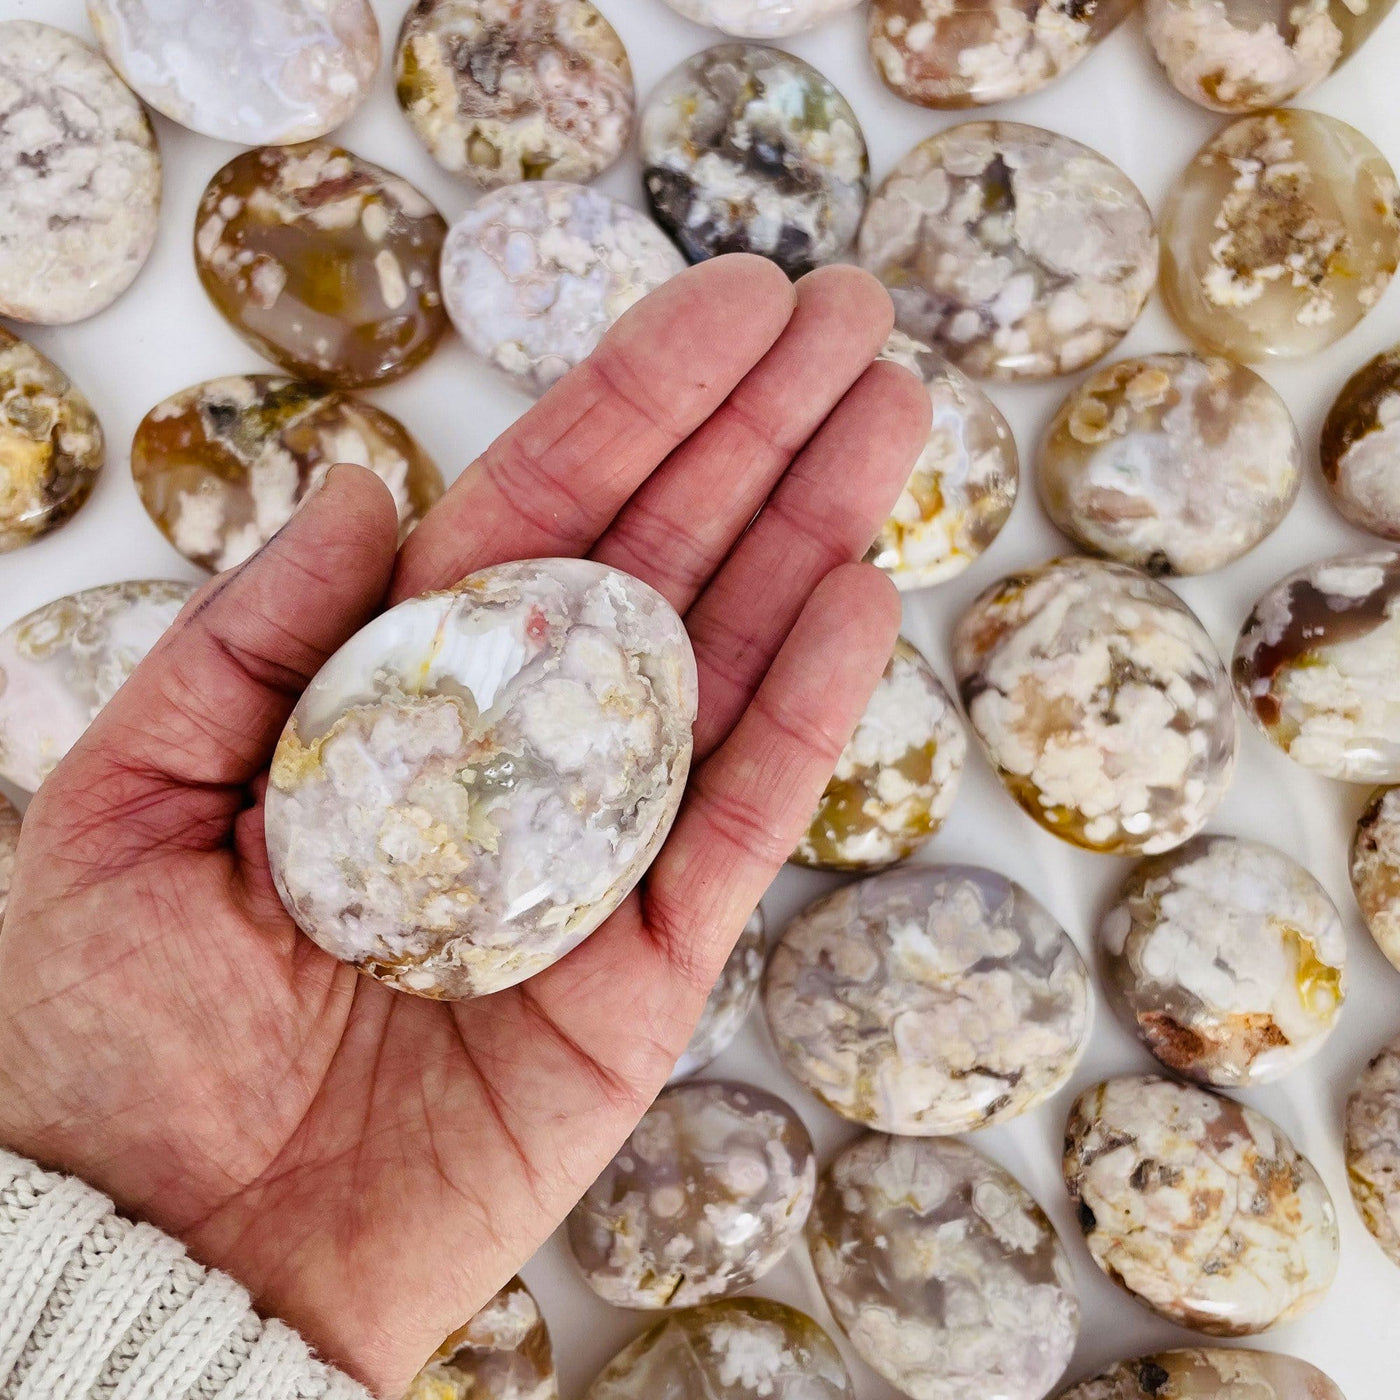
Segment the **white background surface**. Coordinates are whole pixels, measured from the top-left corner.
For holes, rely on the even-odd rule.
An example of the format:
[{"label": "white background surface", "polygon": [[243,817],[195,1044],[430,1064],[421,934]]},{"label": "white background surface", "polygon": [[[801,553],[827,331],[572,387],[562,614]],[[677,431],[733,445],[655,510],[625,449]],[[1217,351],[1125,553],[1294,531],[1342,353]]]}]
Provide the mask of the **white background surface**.
[{"label": "white background surface", "polygon": [[[1238,1095],[1275,1118],[1320,1169],[1338,1205],[1342,1264],[1335,1286],[1317,1311],[1252,1343],[1304,1357],[1327,1370],[1351,1400],[1389,1400],[1400,1388],[1400,1276],[1361,1225],[1348,1194],[1341,1145],[1341,1109],[1352,1081],[1372,1052],[1400,1030],[1400,976],[1373,946],[1355,909],[1346,873],[1347,847],[1367,790],[1313,777],[1271,748],[1241,717],[1242,744],[1235,784],[1209,829],[1268,840],[1304,862],[1332,893],[1349,927],[1351,991],[1338,1030],[1314,1060],[1275,1085]],[[143,275],[115,306],[80,326],[17,329],[62,365],[95,405],[108,437],[108,467],[89,504],[58,533],[0,559],[0,627],[58,595],[97,583],[140,577],[196,577],[146,517],[129,478],[128,448],[139,418],[165,395],[210,376],[267,369],[215,312],[196,281],[190,248],[195,207],[205,182],[236,150],[155,118],[165,162],[165,201],[159,241]],[[1158,211],[1170,181],[1220,121],[1177,95],[1158,71],[1134,16],[1067,79],[1028,99],[1001,105],[992,114],[1044,125],[1090,144],[1123,166]],[[1308,449],[1308,476],[1285,524],[1249,556],[1217,574],[1177,584],[1227,657],[1252,600],[1281,573],[1328,553],[1370,542],[1331,511],[1318,475],[1315,445],[1322,417],[1341,383],[1369,356],[1400,339],[1400,289],[1394,286],[1360,328],[1323,356],[1260,368],[1290,403]],[[1084,1307],[1081,1339],[1068,1380],[1140,1351],[1202,1340],[1155,1317],[1109,1283],[1083,1247],[1057,1167],[1064,1117],[1073,1094],[1104,1075],[1154,1069],[1154,1063],[1100,1002],[1091,1047],[1068,1089],[1028,1116],[977,1135],[974,1142],[1020,1177],[1048,1210],[1070,1249]],[[1121,860],[1079,852],[1043,832],[1019,811],[974,749],[950,821],[920,858],[989,864],[1028,886],[1089,954],[1097,914],[1129,866]],[[905,631],[949,682],[948,633],[961,608],[994,578],[1067,548],[1040,511],[1029,472],[1038,435],[1070,381],[992,389],[1015,431],[1023,462],[1023,493],[1004,535],[963,577],[906,599]],[[449,337],[427,365],[370,398],[403,419],[450,479],[528,405]],[[866,55],[862,9],[783,44],[818,66],[847,95],[865,126],[877,182],[914,142],[960,118],[903,104],[880,85]],[[550,1322],[565,1400],[576,1400],[601,1364],[648,1320],[610,1309],[590,1294],[557,1237],[524,1270]],[[375,0],[387,51],[373,96],[339,134],[349,148],[414,180],[452,220],[472,202],[472,189],[437,169],[411,133],[393,98],[389,57],[406,0]],[[1348,67],[1303,102],[1361,127],[1400,167],[1400,15],[1394,15]],[[722,37],[678,18],[659,0],[598,0],[631,51],[641,98],[674,63]],[[780,1069],[757,1014],[712,1071],[766,1085],[793,1101],[811,1128],[823,1161],[856,1131],[810,1099]],[[792,1302],[832,1327],[804,1254],[798,1250],[752,1291]],[[0,0],[0,17],[50,21],[91,39],[82,0]],[[765,901],[770,930],[835,881],[787,869]],[[1184,348],[1187,343],[1155,299],[1118,354]],[[607,191],[642,206],[638,162],[632,156],[599,182]],[[893,1393],[843,1346],[863,1400]]]}]

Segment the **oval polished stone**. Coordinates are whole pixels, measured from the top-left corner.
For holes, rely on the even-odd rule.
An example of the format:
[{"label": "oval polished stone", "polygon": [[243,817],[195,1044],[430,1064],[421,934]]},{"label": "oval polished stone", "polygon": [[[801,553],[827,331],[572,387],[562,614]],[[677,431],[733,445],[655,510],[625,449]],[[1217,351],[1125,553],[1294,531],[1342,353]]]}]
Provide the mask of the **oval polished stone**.
[{"label": "oval polished stone", "polygon": [[398,101],[418,137],[441,166],[487,187],[543,178],[585,182],[613,164],[625,149],[631,134],[635,102],[632,72],[623,42],[591,0],[416,0],[405,14],[396,49],[395,76]]},{"label": "oval polished stone", "polygon": [[953,126],[919,143],[898,163],[871,200],[856,248],[860,263],[883,281],[894,300],[899,329],[933,347],[970,375],[1008,380],[1041,378],[1081,369],[1111,349],[1136,322],[1157,277],[1158,247],[1150,209],[1127,175],[1095,151],[1056,133],[1014,122],[975,121]]},{"label": "oval polished stone", "polygon": [[225,0],[182,0],[174,6],[161,0],[88,0],[88,16],[107,58],[126,83],[157,111],[200,134],[246,145],[291,143],[319,137],[345,121],[369,93],[380,59],[380,35],[368,0],[258,0],[257,4],[231,5]]},{"label": "oval polished stone", "polygon": [[1372,937],[1384,955],[1396,968],[1400,970],[1400,788],[1386,787],[1375,792],[1358,820],[1350,853],[1350,875],[1357,902]]},{"label": "oval polished stone", "polygon": [[1400,345],[1373,357],[1347,381],[1334,402],[1323,425],[1320,444],[1321,471],[1334,505],[1351,523],[1389,540],[1400,540]]},{"label": "oval polished stone", "polygon": [[668,1082],[674,1083],[700,1071],[720,1055],[735,1038],[757,999],[766,953],[764,914],[760,906],[750,917],[708,997],[700,1018],[686,1048],[673,1069]]},{"label": "oval polished stone", "polygon": [[1066,556],[996,582],[976,599],[954,628],[953,663],[967,717],[1010,793],[1044,828],[1084,848],[1118,854],[1153,854],[1178,846],[1199,831],[1221,802],[1233,773],[1237,734],[1229,681],[1211,640],[1189,609],[1165,585],[1121,564]]},{"label": "oval polished stone", "polygon": [[0,777],[32,793],[84,733],[88,725],[164,633],[195,590],[192,584],[167,581],[136,581],[100,585],[58,599],[13,622],[0,633]]},{"label": "oval polished stone", "polygon": [[686,18],[737,37],[760,39],[785,37],[813,27],[856,6],[861,0],[666,0],[672,9]]},{"label": "oval polished stone", "polygon": [[1350,1191],[1363,1222],[1391,1261],[1400,1267],[1400,1038],[1385,1046],[1367,1065],[1348,1098],[1345,1114],[1345,1154]]},{"label": "oval polished stone", "polygon": [[1087,1044],[1091,1012],[1090,978],[1077,950],[1057,922],[1021,887],[987,869],[953,865],[909,867],[850,884],[811,904],[789,923],[772,953],[764,985],[764,1007],[776,1047],[791,1073],[838,1114],[865,1125],[901,1135],[930,1136],[964,1132],[1016,1116],[1044,1101],[1066,1083]]},{"label": "oval polished stone", "polygon": [[1253,370],[1220,358],[1172,352],[1129,359],[1098,370],[1068,396],[1045,433],[1037,463],[1041,499],[1053,522],[1082,548],[1158,574],[1197,574],[1215,570],[1243,556],[1282,522],[1297,494],[1302,475],[1303,447],[1284,400]]},{"label": "oval polished stone", "polygon": [[1333,1280],[1338,1264],[1338,1230],[1334,1205],[1317,1171],[1273,1122],[1254,1110],[1209,1091],[1153,1076],[1130,1076],[1107,1080],[1079,1095],[1066,1126],[1063,1171],[1091,1256],[1112,1280],[1169,1321],[1216,1336],[1248,1335],[1301,1315],[1316,1306]]},{"label": "oval polished stone", "polygon": [[0,87],[5,93],[0,143],[0,315],[45,324],[72,323],[105,309],[131,284],[148,257],[156,236],[161,190],[161,163],[154,133],[143,108],[100,56],[64,30],[28,20],[0,21]]},{"label": "oval polished stone", "polygon": [[1324,349],[1350,331],[1379,300],[1400,261],[1400,223],[1395,172],[1375,145],[1357,129],[1319,112],[1288,109],[1242,118],[1227,126],[1201,148],[1169,190],[1162,214],[1162,293],[1169,310],[1186,334],[1205,350],[1250,362],[1269,356],[1302,356]]},{"label": "oval polished stone", "polygon": [[447,226],[430,202],[404,179],[326,141],[287,147],[265,147],[241,153],[214,175],[201,199],[196,220],[195,259],[200,280],[217,309],[252,347],[291,373],[342,388],[380,384],[400,377],[429,356],[448,324],[439,288],[438,261]]},{"label": "oval polished stone", "polygon": [[101,425],[85,397],[58,366],[27,343],[0,327],[0,555],[60,528],[87,501],[104,463],[105,449]]},{"label": "oval polished stone", "polygon": [[1121,1362],[1059,1394],[1058,1400],[1346,1400],[1339,1388],[1326,1375],[1307,1362],[1281,1354],[1243,1349],[1192,1348],[1161,1352]]},{"label": "oval polished stone", "polygon": [[793,278],[842,256],[856,235],[869,189],[869,164],[864,135],[852,107],[827,78],[797,56],[756,44],[724,44],[693,55],[661,80],[647,100],[639,129],[643,177],[653,215],[694,263],[722,253],[749,252],[769,257]]},{"label": "oval polished stone", "polygon": [[588,1285],[609,1304],[634,1309],[684,1308],[740,1291],[770,1272],[797,1239],[810,1209],[817,1171],[811,1139],[797,1114],[778,1097],[743,1083],[699,1082],[671,1086],[660,1094],[625,1144],[567,1217],[569,1245]]},{"label": "oval polished stone", "polygon": [[1051,1223],[1019,1182],[995,1163],[961,1142],[901,1139],[868,1133],[840,1153],[821,1175],[807,1230],[813,1263],[826,1301],[859,1355],[898,1390],[919,1400],[1039,1400],[1063,1373],[1075,1348],[1080,1310],[1068,1257]]},{"label": "oval polished stone", "polygon": [[1168,1067],[1192,1079],[1222,1087],[1244,1087],[1276,1079],[1314,1055],[1334,1028],[1345,996],[1346,938],[1340,916],[1326,891],[1308,871],[1272,846],[1228,836],[1203,835],[1170,853],[1142,862],[1127,878],[1099,927],[1108,994],[1150,1051]]},{"label": "oval polished stone", "polygon": [[0,793],[0,925],[3,922],[13,878],[21,821],[20,815],[6,798]]},{"label": "oval polished stone", "polygon": [[295,708],[274,755],[266,801],[266,835],[272,874],[284,903],[303,931],[329,953],[400,990],[448,999],[478,996],[514,985],[559,960],[603,922],[639,880],[671,828],[688,772],[697,696],[694,658],[682,623],[660,594],[622,572],[584,560],[548,559],[498,565],[468,576],[451,589],[407,600],[367,624],[322,667]]},{"label": "oval polished stone", "polygon": [[1234,653],[1233,677],[1239,700],[1256,727],[1293,760],[1326,776],[1354,782],[1392,782],[1400,779],[1400,694],[1393,681],[1400,663],[1400,554],[1381,550],[1335,557],[1298,569],[1275,584],[1255,604],[1241,631]]},{"label": "oval polished stone", "polygon": [[149,411],[138,426],[131,449],[131,471],[144,507],[175,548],[197,565],[216,571],[239,565],[281,528],[336,463],[354,463],[375,471],[394,495],[402,541],[442,493],[444,484],[436,467],[399,421],[370,404],[320,386],[275,375],[257,374],[225,377],[200,383],[171,396]]}]

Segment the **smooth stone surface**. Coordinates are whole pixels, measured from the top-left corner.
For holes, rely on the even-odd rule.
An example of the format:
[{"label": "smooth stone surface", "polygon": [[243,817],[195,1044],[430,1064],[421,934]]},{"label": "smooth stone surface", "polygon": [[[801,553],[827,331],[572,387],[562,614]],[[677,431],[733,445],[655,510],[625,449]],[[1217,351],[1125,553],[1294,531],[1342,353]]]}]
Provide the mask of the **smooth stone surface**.
[{"label": "smooth stone surface", "polygon": [[21,822],[20,815],[4,796],[0,794],[0,925],[3,921],[14,874],[15,860]]},{"label": "smooth stone surface", "polygon": [[953,865],[910,867],[850,884],[808,906],[787,925],[771,956],[764,986],[764,1007],[776,1047],[791,1073],[838,1114],[870,1127],[912,1137],[964,1132],[1014,1117],[1036,1106],[1064,1086],[1087,1044],[1091,1015],[1089,972],[1063,929],[1024,889],[991,870]]},{"label": "smooth stone surface", "polygon": [[959,1141],[912,1140],[867,1134],[841,1152],[822,1173],[807,1230],[814,1267],[830,1309],[862,1359],[912,1400],[1039,1400],[1064,1372],[1078,1334],[1079,1308],[1069,1259],[1051,1223],[1018,1181],[989,1159]]},{"label": "smooth stone surface", "polygon": [[88,0],[88,16],[105,54],[123,80],[157,111],[202,135],[246,145],[293,143],[321,136],[345,121],[368,94],[380,59],[380,33],[368,0],[259,0],[254,4],[232,4],[225,0]]},{"label": "smooth stone surface", "polygon": [[1400,1267],[1400,1038],[1384,1047],[1367,1065],[1348,1098],[1345,1114],[1345,1155],[1351,1195],[1364,1223],[1391,1261]]},{"label": "smooth stone surface", "polygon": [[17,620],[0,632],[0,777],[31,793],[76,743],[93,719],[168,628],[194,591],[194,584],[168,581],[133,581],[96,586],[53,601]]},{"label": "smooth stone surface", "polygon": [[931,586],[957,576],[993,542],[1010,516],[1019,486],[1019,460],[1012,432],[996,405],[976,384],[924,344],[895,330],[879,357],[909,369],[924,382],[932,406],[932,422],[928,440],[889,518],[866,558],[887,573],[901,591]]},{"label": "smooth stone surface", "polygon": [[1115,1364],[1100,1374],[1061,1393],[1057,1400],[1347,1400],[1334,1382],[1311,1364],[1288,1355],[1237,1348],[1192,1348],[1160,1352]]},{"label": "smooth stone surface", "polygon": [[1047,830],[1088,849],[1119,854],[1154,854],[1180,845],[1203,827],[1225,795],[1233,772],[1237,735],[1229,681],[1211,640],[1189,609],[1163,584],[1121,564],[1067,556],[1005,578],[981,594],[958,622],[953,637],[953,663],[967,717],[1011,795]]},{"label": "smooth stone surface", "polygon": [[768,39],[785,37],[813,27],[856,6],[861,0],[665,0],[671,8],[686,18],[740,38]]},{"label": "smooth stone surface", "polygon": [[143,506],[174,547],[196,564],[216,572],[240,564],[282,527],[336,463],[353,463],[372,469],[393,492],[403,540],[445,488],[437,468],[397,419],[370,404],[309,382],[258,373],[205,381],[170,396],[148,412],[138,426],[131,449],[131,469]]},{"label": "smooth stone surface", "polygon": [[1066,1128],[1063,1170],[1091,1256],[1112,1280],[1169,1321],[1212,1335],[1235,1336],[1257,1333],[1313,1309],[1330,1286],[1338,1264],[1338,1229],[1334,1205],[1317,1171],[1273,1122],[1254,1110],[1209,1091],[1153,1076],[1129,1076],[1106,1081],[1083,1092],[1073,1105]]},{"label": "smooth stone surface", "polygon": [[0,555],[60,528],[87,501],[104,463],[105,451],[102,428],[88,401],[56,364],[27,343],[0,327]]},{"label": "smooth stone surface", "polygon": [[323,666],[295,708],[274,756],[265,807],[271,871],[284,903],[302,929],[326,951],[400,990],[446,999],[479,996],[516,984],[559,960],[601,924],[639,880],[671,828],[688,772],[697,695],[694,658],[682,623],[660,594],[622,572],[584,560],[550,559],[498,565],[468,576],[452,589],[407,600],[366,625]]},{"label": "smooth stone surface", "polygon": [[155,242],[161,190],[161,163],[154,133],[142,107],[99,55],[68,32],[30,20],[0,21],[0,209],[0,315],[43,324],[70,323],[92,315],[110,305],[135,279]]},{"label": "smooth stone surface", "polygon": [[1400,788],[1386,787],[1375,792],[1358,820],[1350,853],[1350,877],[1358,905],[1374,941],[1393,966],[1400,970]]},{"label": "smooth stone surface", "polygon": [[720,1055],[735,1038],[757,999],[766,955],[765,922],[761,906],[751,915],[708,997],[700,1018],[686,1048],[673,1069],[668,1082],[674,1083],[698,1072]]},{"label": "smooth stone surface", "polygon": [[1400,540],[1400,345],[1373,357],[1346,382],[1328,413],[1321,432],[1320,455],[1323,477],[1336,508],[1355,525],[1389,540]]},{"label": "smooth stone surface", "polygon": [[1172,185],[1162,209],[1162,293],[1169,310],[1186,334],[1206,351],[1245,360],[1313,354],[1340,339],[1379,301],[1400,261],[1396,174],[1376,146],[1356,128],[1319,112],[1288,109],[1242,118],[1227,126],[1203,146]]},{"label": "smooth stone surface", "polygon": [[442,286],[447,309],[462,338],[474,352],[506,373],[525,391],[540,394],[591,353],[606,332],[627,309],[687,266],[673,244],[644,214],[596,190],[560,182],[539,182],[498,191],[480,200],[451,226],[442,253]]},{"label": "smooth stone surface", "polygon": [[1186,1077],[1221,1087],[1244,1087],[1274,1080],[1313,1056],[1334,1029],[1346,992],[1346,935],[1337,909],[1319,882],[1297,862],[1270,846],[1229,836],[1203,835],[1170,853],[1144,861],[1128,876],[1099,927],[1107,991],[1128,1023],[1161,1062]]},{"label": "smooth stone surface", "polygon": [[585,181],[614,164],[631,136],[635,103],[633,77],[625,46],[592,0],[416,0],[404,16],[394,60],[397,99],[417,135],[440,166],[488,188],[538,178]]},{"label": "smooth stone surface", "polygon": [[1244,555],[1280,524],[1298,494],[1304,449],[1283,398],[1252,370],[1221,358],[1169,352],[1125,360],[1098,370],[1068,396],[1045,433],[1038,457],[1038,485],[1042,501],[1053,522],[1083,549],[1158,574],[1198,574],[1218,569]]},{"label": "smooth stone surface", "polygon": [[1335,557],[1302,568],[1284,577],[1259,598],[1241,630],[1232,661],[1234,684],[1241,703],[1256,727],[1295,761],[1321,774],[1354,782],[1400,781],[1400,689],[1395,685],[1400,650],[1400,554],[1379,550]]},{"label": "smooth stone surface", "polygon": [[767,1275],[798,1238],[810,1210],[816,1177],[815,1155],[809,1134],[795,1112],[777,1096],[743,1083],[699,1082],[673,1085],[661,1093],[617,1155],[567,1217],[568,1241],[586,1282],[606,1303],[633,1309],[685,1308],[737,1292]]},{"label": "smooth stone surface", "polygon": [[256,350],[291,373],[343,389],[379,384],[399,378],[431,354],[446,327],[437,267],[447,225],[428,200],[404,179],[331,143],[311,142],[289,147],[265,147],[241,153],[214,175],[200,200],[195,229],[195,262],[204,289],[233,328]]},{"label": "smooth stone surface", "polygon": [[1120,169],[1086,146],[1050,131],[1013,122],[973,121],[950,127],[915,146],[896,166],[872,199],[859,234],[858,260],[885,283],[895,303],[898,328],[931,346],[970,375],[1007,380],[1043,378],[1080,369],[1109,351],[1136,322],[1157,277],[1158,248],[1151,212],[1139,191]]},{"label": "smooth stone surface", "polygon": [[756,44],[724,44],[693,55],[661,80],[646,101],[639,131],[643,178],[653,215],[693,263],[731,251],[768,256],[793,278],[842,256],[855,237],[869,190],[869,160],[864,137],[854,110],[827,78],[797,56]]}]

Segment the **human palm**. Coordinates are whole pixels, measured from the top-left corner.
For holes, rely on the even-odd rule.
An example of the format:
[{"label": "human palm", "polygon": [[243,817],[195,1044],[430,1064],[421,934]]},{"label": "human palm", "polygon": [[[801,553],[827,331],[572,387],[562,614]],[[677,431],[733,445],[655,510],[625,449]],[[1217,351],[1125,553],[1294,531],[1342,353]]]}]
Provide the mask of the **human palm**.
[{"label": "human palm", "polygon": [[[927,429],[927,400],[909,374],[872,360],[890,327],[889,299],[864,273],[828,268],[792,288],[768,263],[736,256],[684,273],[627,315],[598,350],[471,466],[395,557],[395,519],[388,493],[368,471],[340,467],[264,551],[204,589],[30,804],[0,950],[0,1143],[88,1180],[247,1285],[260,1309],[288,1320],[325,1354],[384,1397],[398,1396],[425,1357],[527,1259],[613,1154],[665,1080],[743,923],[798,837],[894,643],[899,607],[889,583],[859,560],[898,492]],[[587,942],[545,973],[496,996],[445,1004],[397,994],[331,958],[298,933],[273,889],[262,833],[265,769],[292,704],[326,657],[381,607],[505,559],[579,553],[620,567],[659,588],[685,617],[701,676],[694,770],[674,831],[640,887]]]}]

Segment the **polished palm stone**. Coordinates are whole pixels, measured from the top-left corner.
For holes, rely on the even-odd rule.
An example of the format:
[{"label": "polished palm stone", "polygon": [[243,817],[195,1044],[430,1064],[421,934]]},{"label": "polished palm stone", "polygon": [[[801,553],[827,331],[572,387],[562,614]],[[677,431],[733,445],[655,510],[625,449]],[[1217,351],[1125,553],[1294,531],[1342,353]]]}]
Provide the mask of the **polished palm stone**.
[{"label": "polished palm stone", "polygon": [[240,154],[218,171],[205,189],[196,217],[195,256],[199,278],[215,306],[249,344],[289,372],[344,389],[379,384],[401,377],[430,354],[448,324],[439,288],[438,263],[447,225],[427,199],[405,180],[327,141],[291,146],[267,146]]},{"label": "polished palm stone", "polygon": [[0,793],[0,924],[3,923],[13,879],[21,821],[19,814],[6,798]]},{"label": "polished palm stone", "polygon": [[1112,1280],[1171,1322],[1216,1336],[1247,1336],[1301,1315],[1316,1306],[1332,1282],[1338,1265],[1338,1226],[1333,1202],[1314,1167],[1273,1122],[1254,1110],[1210,1091],[1151,1076],[1126,1076],[1095,1085],[1077,1098],[1066,1126],[1063,1171],[1091,1256]]},{"label": "polished palm stone", "polygon": [[646,103],[639,131],[643,177],[653,214],[693,263],[728,252],[751,252],[769,257],[793,278],[842,256],[855,236],[868,193],[869,165],[864,135],[851,105],[821,73],[792,54],[752,44],[723,44],[692,56],[660,81]]},{"label": "polished palm stone", "polygon": [[1218,569],[1247,553],[1281,523],[1298,492],[1303,466],[1302,443],[1283,399],[1255,372],[1225,359],[1170,352],[1129,359],[1096,371],[1069,395],[1046,431],[1039,453],[1037,484],[1050,519],[1082,548],[1158,574],[1198,574]]},{"label": "polished palm stone", "polygon": [[203,135],[247,145],[292,143],[319,137],[345,121],[368,94],[380,57],[380,33],[368,0],[259,0],[254,4],[234,4],[221,0],[88,0],[88,18],[108,59],[127,84],[158,112]]},{"label": "polished palm stone", "polygon": [[1288,108],[1240,118],[1203,145],[1171,187],[1162,211],[1162,293],[1170,311],[1184,331],[1204,350],[1242,360],[1311,354],[1332,344],[1355,326],[1384,293],[1400,259],[1400,224],[1395,173],[1380,151],[1357,129],[1322,113]]},{"label": "polished palm stone", "polygon": [[1196,618],[1169,588],[1122,564],[1068,556],[1007,577],[980,594],[956,625],[952,659],[967,717],[1010,793],[1045,829],[1087,849],[1122,854],[1154,854],[1180,845],[1201,829],[1222,800],[1233,773],[1237,734],[1229,682],[1214,646]]},{"label": "polished palm stone", "polygon": [[672,1071],[668,1081],[674,1083],[698,1072],[719,1056],[735,1038],[757,999],[766,953],[764,914],[760,906],[749,918],[706,1001],[703,1011],[687,1046]]},{"label": "polished palm stone", "polygon": [[174,394],[149,411],[138,426],[131,450],[131,471],[143,504],[162,532],[187,559],[213,571],[239,565],[281,528],[336,463],[352,463],[372,469],[392,491],[403,538],[444,491],[437,468],[398,421],[374,406],[332,389],[275,375],[257,374],[212,379]]},{"label": "polished palm stone", "polygon": [[1359,908],[1376,944],[1391,963],[1400,970],[1400,787],[1383,787],[1375,793],[1358,819],[1350,854],[1350,877]]},{"label": "polished palm stone", "polygon": [[1321,432],[1320,455],[1323,477],[1335,506],[1349,521],[1383,538],[1400,541],[1400,345],[1373,357],[1347,381],[1331,407]]},{"label": "polished palm stone", "polygon": [[1089,148],[1048,130],[1012,122],[974,121],[951,127],[919,143],[898,163],[872,199],[859,234],[859,262],[883,281],[895,303],[898,328],[931,346],[970,375],[1008,380],[1041,378],[1081,369],[1111,349],[1137,320],[1157,277],[1158,248],[1151,211],[1124,172]]},{"label": "polished palm stone", "polygon": [[686,18],[740,38],[768,39],[785,37],[815,26],[856,6],[860,0],[666,0],[672,9]]},{"label": "polished palm stone", "polygon": [[193,584],[165,581],[134,581],[95,586],[46,604],[7,626],[0,634],[0,777],[32,793],[70,750],[94,718],[168,628],[194,591]]},{"label": "polished palm stone", "polygon": [[328,952],[400,990],[438,998],[475,997],[513,985],[555,963],[601,924],[639,880],[671,828],[689,766],[697,684],[694,659],[682,623],[660,594],[618,570],[584,560],[548,559],[498,565],[468,576],[453,588],[401,602],[362,629],[320,669],[294,710],[274,755],[266,801],[266,835],[272,874],[284,903],[303,931]]},{"label": "polished palm stone", "polygon": [[58,366],[27,343],[0,327],[0,555],[60,528],[87,500],[106,459],[101,425],[87,400]]},{"label": "polished palm stone", "polygon": [[13,20],[0,22],[0,211],[0,315],[24,321],[51,324],[75,322],[105,309],[132,283],[148,256],[155,240],[161,190],[161,161],[151,124],[140,104],[101,57],[68,32],[38,22]]},{"label": "polished palm stone", "polygon": [[737,1292],[769,1273],[798,1238],[810,1210],[816,1175],[815,1155],[808,1132],[790,1106],[766,1091],[740,1083],[700,1082],[674,1085],[661,1093],[623,1146],[567,1218],[569,1245],[588,1285],[602,1298],[615,1306],[638,1309],[684,1308]]},{"label": "polished palm stone", "polygon": [[1060,1393],[1057,1400],[1346,1400],[1341,1391],[1329,1377],[1307,1362],[1281,1354],[1243,1349],[1192,1348],[1161,1352],[1117,1363],[1099,1374]]},{"label": "polished palm stone", "polygon": [[866,1134],[839,1154],[822,1173],[807,1230],[818,1281],[836,1319],[861,1357],[892,1385],[915,1400],[1039,1400],[1064,1372],[1075,1346],[1080,1312],[1068,1256],[1049,1219],[1015,1178],[971,1147],[953,1140],[928,1141]]},{"label": "polished palm stone", "polygon": [[396,54],[395,71],[397,98],[416,134],[441,166],[487,187],[544,178],[585,182],[615,162],[628,143],[636,100],[627,52],[612,26],[590,0],[415,0],[404,16]]},{"label": "polished palm stone", "polygon": [[1350,1192],[1364,1223],[1391,1261],[1400,1267],[1400,1038],[1385,1046],[1367,1065],[1348,1098],[1345,1114],[1345,1154]]}]

